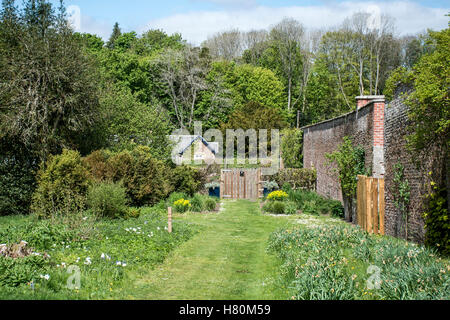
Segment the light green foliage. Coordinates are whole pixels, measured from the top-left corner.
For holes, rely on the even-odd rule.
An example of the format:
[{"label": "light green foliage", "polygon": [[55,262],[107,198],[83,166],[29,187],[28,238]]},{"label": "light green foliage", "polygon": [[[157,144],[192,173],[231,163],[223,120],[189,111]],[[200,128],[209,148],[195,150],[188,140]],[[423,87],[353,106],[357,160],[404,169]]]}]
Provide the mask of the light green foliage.
[{"label": "light green foliage", "polygon": [[[443,261],[436,256],[434,252],[423,247],[388,237],[377,237],[366,233],[356,227],[345,225],[324,225],[319,228],[296,227],[292,229],[282,229],[272,234],[269,241],[268,250],[279,257],[283,262],[281,269],[282,284],[290,289],[286,296],[299,300],[360,300],[364,299],[389,300],[433,300],[449,298],[449,281],[448,262]],[[374,269],[369,269],[371,265],[380,268],[379,290],[373,274]],[[373,279],[374,289],[368,290],[368,279]]]},{"label": "light green foliage", "polygon": [[232,62],[213,62],[212,72],[224,76],[225,80],[225,84],[232,92],[233,105],[235,109],[239,109],[244,106],[249,102],[253,101],[265,106],[282,110],[284,109],[285,105],[283,97],[283,85],[273,72],[267,69],[246,64],[242,65],[237,65]]},{"label": "light green foliage", "polygon": [[171,149],[171,144],[167,136],[171,131],[170,121],[163,109],[157,106],[144,104],[140,102],[135,95],[131,94],[130,89],[113,86],[104,89],[100,101],[104,116],[102,120],[102,129],[99,135],[103,135],[105,138],[104,146],[108,147],[113,150],[132,150],[137,144],[149,146],[151,155],[158,159],[166,159],[170,157]]},{"label": "light green foliage", "polygon": [[357,175],[362,175],[367,174],[365,167],[365,150],[361,147],[354,147],[351,138],[347,137],[344,137],[343,142],[337,149],[335,152],[325,155],[331,164],[332,162],[336,163],[337,167],[335,170],[338,174],[342,190],[345,196],[352,198],[356,196],[357,179]]},{"label": "light green foliage", "polygon": [[298,129],[286,129],[282,131],[281,148],[283,161],[285,168],[303,168],[303,132]]},{"label": "light green foliage", "polygon": [[[114,295],[120,295],[130,281],[128,274],[140,268],[152,269],[163,261],[171,251],[194,235],[193,228],[178,220],[174,225],[172,235],[165,230],[167,223],[167,213],[153,208],[143,208],[141,217],[124,220],[101,219],[97,221],[81,221],[99,231],[95,236],[88,239],[77,236],[77,229],[69,230],[65,224],[43,220],[37,222],[30,217],[6,221],[0,220],[0,238],[9,244],[17,243],[24,239],[32,249],[41,255],[16,259],[6,258],[0,255],[0,299],[28,299],[32,300],[65,299],[109,299]],[[68,271],[70,265],[79,267],[81,274],[81,288],[77,290],[70,290],[66,286],[71,275]],[[49,256],[44,258],[45,252]],[[48,279],[43,278],[48,274]]]},{"label": "light green foliage", "polygon": [[33,196],[32,211],[42,217],[47,217],[58,214],[68,215],[75,211],[84,209],[86,193],[91,182],[89,172],[83,164],[80,154],[76,151],[64,150],[61,155],[52,156],[46,163],[41,165],[37,178],[38,187]]},{"label": "light green foliage", "polygon": [[117,218],[123,218],[128,214],[126,190],[122,185],[115,183],[99,183],[91,186],[88,191],[87,196],[87,205],[93,212],[95,214],[102,217]]}]

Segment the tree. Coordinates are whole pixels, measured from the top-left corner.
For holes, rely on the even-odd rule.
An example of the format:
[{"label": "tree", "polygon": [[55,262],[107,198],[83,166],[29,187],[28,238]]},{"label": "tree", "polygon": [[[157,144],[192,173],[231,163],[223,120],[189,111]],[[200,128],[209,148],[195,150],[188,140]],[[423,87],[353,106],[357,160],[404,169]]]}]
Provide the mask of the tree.
[{"label": "tree", "polygon": [[243,46],[243,40],[242,33],[238,30],[234,29],[229,31],[218,33],[211,37],[206,40],[201,46],[209,48],[211,56],[216,59],[218,58],[230,61],[237,58],[242,54]]},{"label": "tree", "polygon": [[115,41],[122,35],[121,30],[118,23],[116,22],[114,25],[112,33],[106,45],[106,47],[110,49],[114,49],[115,47]]},{"label": "tree", "polygon": [[161,55],[151,62],[153,67],[158,70],[160,79],[159,80],[164,86],[166,93],[170,98],[170,106],[167,107],[176,120],[176,123],[183,129],[192,127],[194,123],[196,106],[200,99],[203,92],[209,91],[213,93],[210,108],[214,109],[220,101],[221,94],[225,89],[218,83],[214,83],[206,80],[210,69],[210,61],[202,52],[199,48],[186,47],[181,50],[168,49]]},{"label": "tree", "polygon": [[29,150],[39,155],[39,159],[45,159],[49,154],[58,152],[64,147],[73,147],[78,136],[95,121],[98,109],[97,76],[92,60],[87,56],[82,46],[74,36],[72,30],[67,26],[64,7],[60,7],[56,15],[49,1],[29,1],[25,4],[25,8],[19,18],[20,23],[11,31],[4,31],[14,38],[14,42],[2,43],[0,57],[0,100],[2,107],[0,111],[0,139],[10,139],[19,142]]},{"label": "tree", "polygon": [[287,109],[289,112],[293,108],[292,104],[293,90],[295,79],[300,72],[299,69],[302,65],[302,58],[300,50],[300,45],[304,32],[303,26],[297,20],[286,18],[272,28],[270,35],[276,49],[277,54],[279,55],[279,62],[283,75],[287,81]]}]

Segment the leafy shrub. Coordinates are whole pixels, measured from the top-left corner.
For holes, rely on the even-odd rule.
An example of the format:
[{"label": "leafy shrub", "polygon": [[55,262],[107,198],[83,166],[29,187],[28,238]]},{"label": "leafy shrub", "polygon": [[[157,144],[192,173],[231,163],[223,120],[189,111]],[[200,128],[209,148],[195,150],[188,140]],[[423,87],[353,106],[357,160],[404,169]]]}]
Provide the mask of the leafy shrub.
[{"label": "leafy shrub", "polygon": [[268,213],[277,214],[294,214],[298,211],[295,204],[283,201],[267,201],[263,207],[263,211]]},{"label": "leafy shrub", "polygon": [[96,151],[84,159],[85,164],[92,170],[94,176],[97,181],[104,181],[117,183],[122,182],[127,191],[127,193],[132,205],[139,206],[156,204],[161,200],[166,198],[174,188],[170,184],[171,170],[164,162],[153,158],[148,147],[139,146],[131,151],[124,151],[117,153],[111,153],[104,151]]},{"label": "leafy shrub", "polygon": [[331,215],[334,217],[344,219],[344,208],[341,202],[336,200],[328,200],[330,201]]},{"label": "leafy shrub", "polygon": [[82,163],[80,154],[76,151],[64,150],[61,155],[51,156],[47,163],[42,164],[37,176],[38,187],[33,196],[32,210],[39,216],[43,217],[47,217],[58,213],[63,214],[69,214],[74,211],[83,210],[85,206],[85,197],[90,183],[90,178],[89,173]]},{"label": "leafy shrub", "polygon": [[127,209],[125,218],[139,218],[141,214],[141,209],[139,208],[135,208],[131,207]]},{"label": "leafy shrub", "polygon": [[173,192],[168,198],[166,202],[167,202],[168,206],[172,206],[174,202],[175,202],[181,199],[187,199],[188,197],[189,196],[185,193],[181,192]]},{"label": "leafy shrub", "polygon": [[281,147],[282,153],[283,162],[286,168],[302,168],[303,164],[303,149],[302,151],[303,143],[303,131],[295,128],[293,129],[286,129],[282,131]]},{"label": "leafy shrub", "polygon": [[210,197],[208,197],[205,201],[205,209],[210,212],[215,211],[216,209],[217,204],[216,200],[215,200]]},{"label": "leafy shrub", "polygon": [[425,242],[428,246],[433,247],[444,254],[450,255],[450,218],[449,220],[447,189],[444,187],[440,187],[434,186],[432,192],[427,195],[427,201],[425,207],[424,219],[425,221]]},{"label": "leafy shrub", "polygon": [[126,217],[128,214],[126,190],[121,184],[113,183],[99,183],[90,187],[88,191],[87,200],[88,207],[93,211],[96,215],[104,217],[115,218]]},{"label": "leafy shrub", "polygon": [[48,263],[42,256],[29,256],[24,258],[20,258],[16,259],[0,256],[0,287],[16,287],[30,282],[34,279],[38,279],[40,274]]},{"label": "leafy shrub", "polygon": [[279,186],[283,186],[286,183],[290,183],[293,189],[297,190],[298,189],[315,190],[317,177],[317,173],[316,170],[303,168],[304,169],[297,169],[290,168],[284,169],[279,171],[273,178],[277,182]]},{"label": "leafy shrub", "polygon": [[283,201],[287,199],[288,198],[288,194],[286,192],[282,191],[275,191],[271,193],[266,198],[270,201]]},{"label": "leafy shrub", "polygon": [[189,211],[192,206],[189,200],[181,199],[176,201],[175,201],[173,205],[176,212],[180,213],[184,213],[188,211]]},{"label": "leafy shrub", "polygon": [[291,190],[292,192],[292,187],[290,183],[288,182],[287,182],[283,184],[282,189],[284,192],[289,193]]},{"label": "leafy shrub", "polygon": [[201,191],[202,186],[205,184],[205,178],[202,173],[198,170],[185,165],[183,165],[175,168],[172,173],[172,180],[171,178],[172,185],[175,191],[179,192],[183,192],[190,196],[192,196],[197,192]]},{"label": "leafy shrub", "polygon": [[206,207],[205,202],[205,197],[199,194],[195,194],[193,198],[190,200],[191,206],[191,210],[195,212],[200,212],[204,211]]},{"label": "leafy shrub", "polygon": [[21,150],[16,150],[10,146],[3,146],[0,141],[0,216],[20,214],[28,214],[30,210],[32,195],[36,187],[36,164],[37,160],[31,155],[24,152],[25,148]]},{"label": "leafy shrub", "polygon": [[278,184],[274,181],[269,181],[267,182],[268,181],[264,182],[263,187],[267,189],[270,192],[279,188]]},{"label": "leafy shrub", "polygon": [[289,192],[289,200],[295,202],[297,206],[303,213],[308,214],[316,215],[325,214],[330,214],[335,217],[343,217],[344,210],[342,204],[338,201],[326,198],[312,191],[299,190]]}]

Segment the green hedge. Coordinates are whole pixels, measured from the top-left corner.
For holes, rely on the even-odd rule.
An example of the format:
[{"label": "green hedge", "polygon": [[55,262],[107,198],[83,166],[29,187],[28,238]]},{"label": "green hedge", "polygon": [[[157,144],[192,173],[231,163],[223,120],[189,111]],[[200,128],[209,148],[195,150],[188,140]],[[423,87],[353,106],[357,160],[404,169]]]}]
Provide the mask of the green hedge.
[{"label": "green hedge", "polygon": [[315,190],[317,178],[317,174],[316,170],[303,168],[304,169],[299,169],[290,168],[286,169],[282,169],[274,176],[271,179],[275,180],[280,187],[287,183],[291,185],[294,190],[300,189],[311,190]]}]

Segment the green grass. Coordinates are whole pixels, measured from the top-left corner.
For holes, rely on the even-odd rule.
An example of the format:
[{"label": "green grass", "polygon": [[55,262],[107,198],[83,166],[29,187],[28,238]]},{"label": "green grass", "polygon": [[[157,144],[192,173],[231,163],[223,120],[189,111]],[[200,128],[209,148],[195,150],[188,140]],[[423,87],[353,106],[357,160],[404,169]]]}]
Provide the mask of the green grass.
[{"label": "green grass", "polygon": [[288,224],[288,219],[261,215],[259,207],[259,203],[246,201],[225,201],[224,210],[219,213],[205,215],[189,214],[176,218],[182,219],[201,226],[201,231],[189,241],[185,243],[171,253],[165,262],[153,271],[147,272],[143,269],[141,273],[136,273],[133,293],[122,298],[133,299],[159,299],[166,300],[178,299],[182,300],[191,299],[243,300],[286,299],[286,290],[277,286],[276,281],[280,264],[279,260],[266,252],[267,241],[271,233],[280,227]]}]

